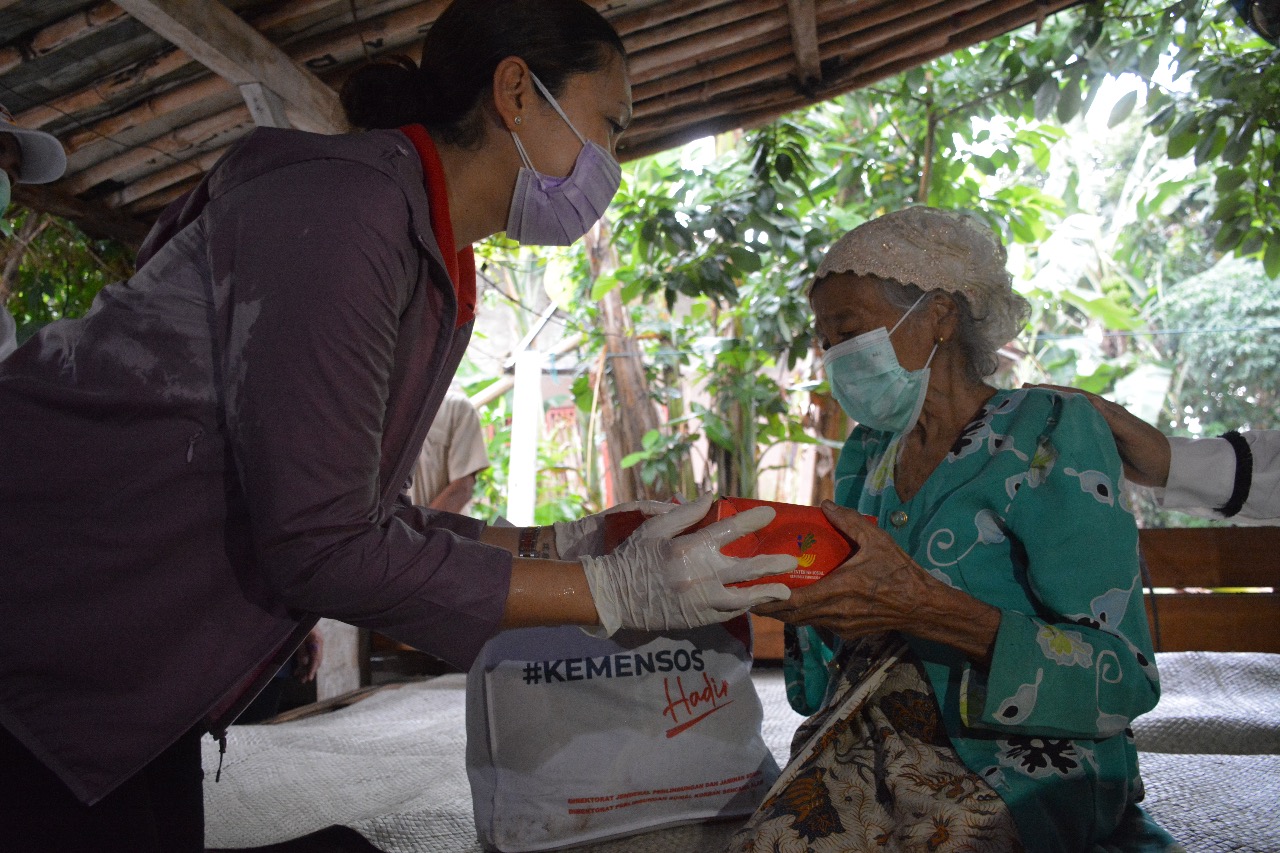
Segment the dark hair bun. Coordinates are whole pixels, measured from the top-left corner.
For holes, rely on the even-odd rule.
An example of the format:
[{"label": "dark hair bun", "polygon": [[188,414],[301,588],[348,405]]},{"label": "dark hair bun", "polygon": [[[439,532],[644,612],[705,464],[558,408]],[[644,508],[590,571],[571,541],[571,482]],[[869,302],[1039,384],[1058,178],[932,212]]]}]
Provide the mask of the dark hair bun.
[{"label": "dark hair bun", "polygon": [[358,69],[344,82],[339,99],[352,126],[364,129],[397,128],[420,120],[425,111],[424,97],[428,89],[424,86],[418,66],[408,57],[388,57]]}]

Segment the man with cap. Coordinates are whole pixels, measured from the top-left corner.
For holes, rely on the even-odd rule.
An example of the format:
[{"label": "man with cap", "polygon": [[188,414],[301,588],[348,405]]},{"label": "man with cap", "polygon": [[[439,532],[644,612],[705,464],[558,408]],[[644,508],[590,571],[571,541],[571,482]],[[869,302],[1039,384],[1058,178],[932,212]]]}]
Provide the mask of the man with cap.
[{"label": "man with cap", "polygon": [[[58,179],[65,171],[67,162],[65,153],[59,141],[52,135],[42,131],[24,129],[16,125],[12,114],[0,104],[0,215],[4,214],[10,202],[12,185],[17,183],[38,184],[48,183]],[[16,347],[16,323],[10,314],[0,304],[0,359],[7,357]]]}]

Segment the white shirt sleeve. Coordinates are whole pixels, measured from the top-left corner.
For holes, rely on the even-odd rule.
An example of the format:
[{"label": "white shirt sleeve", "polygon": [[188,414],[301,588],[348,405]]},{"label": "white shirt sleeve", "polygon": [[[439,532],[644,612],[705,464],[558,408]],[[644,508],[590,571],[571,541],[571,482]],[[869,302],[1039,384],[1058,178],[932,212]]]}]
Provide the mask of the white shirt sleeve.
[{"label": "white shirt sleeve", "polygon": [[[1213,509],[1223,505],[1230,497],[1234,486],[1237,455],[1229,442],[1220,438],[1193,439],[1170,437],[1171,459],[1167,488],[1154,490],[1161,506],[1208,517],[1223,517]],[[1280,430],[1258,430],[1242,433],[1253,456],[1252,484],[1247,498],[1236,519],[1269,522],[1280,519]]]}]

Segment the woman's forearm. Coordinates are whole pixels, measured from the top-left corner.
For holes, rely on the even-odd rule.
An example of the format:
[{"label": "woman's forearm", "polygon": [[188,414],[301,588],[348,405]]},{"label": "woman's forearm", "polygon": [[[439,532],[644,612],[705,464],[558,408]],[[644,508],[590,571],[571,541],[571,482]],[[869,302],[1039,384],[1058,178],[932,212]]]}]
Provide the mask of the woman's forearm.
[{"label": "woman's forearm", "polygon": [[501,627],[508,628],[565,625],[599,625],[599,619],[582,564],[578,562],[517,558],[513,561],[510,587]]},{"label": "woman's forearm", "polygon": [[506,550],[514,556],[510,586],[502,621],[502,629],[513,628],[564,625],[599,625],[599,619],[581,563],[574,561],[560,561],[556,550],[554,529],[550,526],[528,528],[489,525],[482,530],[479,538],[481,542]]},{"label": "woman's forearm", "polygon": [[902,628],[905,632],[922,639],[942,643],[958,650],[984,669],[990,665],[1001,620],[1001,610],[960,591],[949,587],[941,587],[937,592],[921,600],[909,626]]}]

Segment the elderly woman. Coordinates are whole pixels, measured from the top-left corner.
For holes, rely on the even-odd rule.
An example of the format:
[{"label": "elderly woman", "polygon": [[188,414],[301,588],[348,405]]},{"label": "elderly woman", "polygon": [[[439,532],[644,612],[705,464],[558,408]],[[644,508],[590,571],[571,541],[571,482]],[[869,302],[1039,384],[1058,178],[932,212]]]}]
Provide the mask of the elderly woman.
[{"label": "elderly woman", "polygon": [[1099,849],[1180,850],[1135,804],[1144,797],[1129,723],[1154,706],[1160,693],[1142,599],[1134,519],[1119,498],[1120,462],[1104,422],[1083,398],[1037,390],[1001,391],[983,382],[997,367],[997,349],[1019,332],[1029,306],[1011,290],[1004,249],[988,228],[959,213],[915,206],[866,223],[837,241],[820,266],[810,296],[833,396],[858,424],[842,450],[836,471],[836,502],[823,509],[861,548],[843,567],[784,602],[756,609],[799,627],[788,626],[788,691],[796,710],[813,715],[795,736],[792,762],[761,807],[729,846],[739,851],[975,850],[1089,851]]}]

